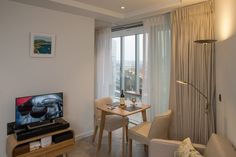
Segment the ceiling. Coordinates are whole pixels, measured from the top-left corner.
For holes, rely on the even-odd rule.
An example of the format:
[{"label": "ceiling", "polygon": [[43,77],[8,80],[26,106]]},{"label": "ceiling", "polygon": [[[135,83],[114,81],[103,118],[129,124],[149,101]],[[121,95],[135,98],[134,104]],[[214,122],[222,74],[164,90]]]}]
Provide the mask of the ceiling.
[{"label": "ceiling", "polygon": [[[89,5],[93,5],[99,7],[111,10],[122,14],[126,14],[130,12],[131,12],[145,8],[147,8],[151,6],[165,2],[167,0],[76,0],[76,1],[89,4]],[[121,6],[125,6],[127,8],[123,10],[122,11]]]},{"label": "ceiling", "polygon": [[[118,25],[135,22],[139,21],[144,18],[168,12],[176,8],[201,2],[207,0],[11,0],[13,1],[41,7],[60,11],[91,17],[96,19],[96,26],[99,27],[107,25]],[[121,5],[125,7],[125,9],[121,9]]]}]

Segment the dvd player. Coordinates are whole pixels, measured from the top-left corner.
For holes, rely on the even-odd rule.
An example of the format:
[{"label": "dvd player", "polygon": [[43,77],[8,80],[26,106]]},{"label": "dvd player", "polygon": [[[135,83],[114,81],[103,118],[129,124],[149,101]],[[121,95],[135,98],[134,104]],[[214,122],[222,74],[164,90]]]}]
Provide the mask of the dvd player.
[{"label": "dvd player", "polygon": [[15,131],[16,138],[19,142],[20,141],[31,138],[37,136],[38,136],[52,132],[65,129],[68,128],[69,128],[70,124],[61,118],[60,119],[56,119],[54,124],[49,125],[40,127],[33,129],[27,129],[22,131],[16,132]]}]

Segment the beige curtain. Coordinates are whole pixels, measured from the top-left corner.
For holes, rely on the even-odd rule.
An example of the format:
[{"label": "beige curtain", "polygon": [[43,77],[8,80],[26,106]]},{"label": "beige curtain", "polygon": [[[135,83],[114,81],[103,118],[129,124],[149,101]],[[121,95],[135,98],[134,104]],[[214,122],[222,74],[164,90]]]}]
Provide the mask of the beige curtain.
[{"label": "beige curtain", "polygon": [[[189,136],[193,142],[202,143],[206,143],[211,133],[215,131],[215,64],[214,44],[198,44],[193,41],[203,39],[214,39],[214,10],[212,1],[208,1],[203,3],[198,4],[176,10],[171,13],[172,27],[172,61],[171,74],[170,97],[170,109],[174,111],[170,137],[177,139],[182,139]],[[191,86],[186,86],[176,83],[177,79],[191,83],[200,91],[209,99],[207,100],[195,89]],[[206,108],[208,108],[208,112],[206,114]],[[206,105],[208,100],[209,106]]]}]

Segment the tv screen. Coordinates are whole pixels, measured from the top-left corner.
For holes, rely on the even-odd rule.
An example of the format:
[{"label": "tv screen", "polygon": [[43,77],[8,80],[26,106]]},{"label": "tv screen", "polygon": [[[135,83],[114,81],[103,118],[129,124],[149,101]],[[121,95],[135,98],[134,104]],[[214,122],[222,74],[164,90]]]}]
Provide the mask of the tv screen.
[{"label": "tv screen", "polygon": [[49,94],[38,95],[32,96],[20,97],[16,98],[16,102],[15,105],[16,110],[15,121],[17,126],[20,126],[50,120],[64,116],[63,115],[63,93],[51,93]]}]

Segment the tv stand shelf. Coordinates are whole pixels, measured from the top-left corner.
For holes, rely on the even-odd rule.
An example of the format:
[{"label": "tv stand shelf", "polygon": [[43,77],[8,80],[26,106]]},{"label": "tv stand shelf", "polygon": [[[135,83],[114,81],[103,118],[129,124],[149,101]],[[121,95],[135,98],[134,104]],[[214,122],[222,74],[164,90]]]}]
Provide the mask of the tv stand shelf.
[{"label": "tv stand shelf", "polygon": [[44,148],[39,148],[39,149],[27,152],[17,155],[16,152],[17,149],[22,147],[22,148],[26,146],[27,144],[29,148],[29,143],[35,141],[39,140],[44,137],[51,136],[63,133],[69,131],[73,132],[72,130],[68,128],[68,129],[61,130],[53,132],[38,136],[28,139],[21,141],[17,141],[15,135],[15,134],[8,135],[6,145],[6,149],[7,157],[54,157],[65,153],[71,150],[75,143],[75,141],[74,137],[71,139],[66,140],[58,143],[53,143],[50,145]]}]

